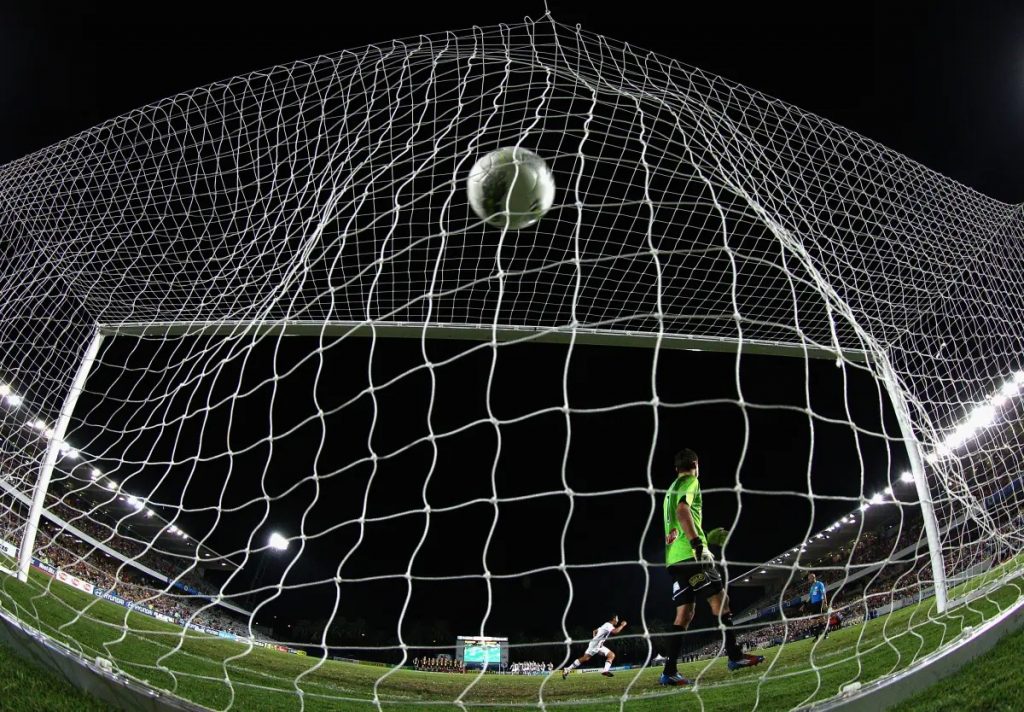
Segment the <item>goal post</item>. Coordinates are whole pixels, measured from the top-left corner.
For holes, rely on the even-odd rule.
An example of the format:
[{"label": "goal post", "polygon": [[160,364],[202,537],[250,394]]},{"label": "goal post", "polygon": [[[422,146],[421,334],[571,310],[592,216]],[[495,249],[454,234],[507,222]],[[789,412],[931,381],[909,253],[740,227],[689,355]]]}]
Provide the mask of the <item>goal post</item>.
[{"label": "goal post", "polygon": [[408,322],[376,321],[371,325],[365,321],[220,321],[208,322],[191,320],[179,322],[121,323],[103,323],[98,326],[100,333],[113,336],[305,336],[421,339],[512,342],[519,341],[541,343],[611,346],[734,353],[740,348],[748,354],[835,360],[840,358],[851,362],[866,363],[869,359],[868,351],[753,339],[740,342],[730,338],[714,338],[698,334],[655,333],[603,327],[548,328],[526,325],[509,325],[433,324]]},{"label": "goal post", "polygon": [[947,584],[941,544],[939,524],[935,514],[932,496],[924,467],[922,448],[914,432],[905,396],[887,359],[883,356],[877,360],[889,397],[897,418],[910,466],[926,533],[935,595],[936,609],[938,613],[944,613],[947,609]]},{"label": "goal post", "polygon": [[104,339],[104,335],[98,328],[93,333],[86,347],[47,443],[37,479],[33,489],[32,503],[27,516],[19,551],[17,577],[24,582],[28,580],[40,519],[53,472],[65,446],[64,439],[72,416],[89,374],[93,367]]}]

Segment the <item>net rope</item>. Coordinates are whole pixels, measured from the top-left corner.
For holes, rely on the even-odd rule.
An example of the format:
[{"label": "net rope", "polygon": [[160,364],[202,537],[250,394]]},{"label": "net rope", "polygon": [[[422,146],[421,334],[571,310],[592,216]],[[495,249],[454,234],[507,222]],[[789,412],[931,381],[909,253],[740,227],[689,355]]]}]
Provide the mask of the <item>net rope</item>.
[{"label": "net rope", "polygon": [[[659,527],[666,443],[679,415],[733,406],[743,435],[734,476],[705,483],[704,493],[735,498],[734,527],[757,498],[779,495],[769,484],[741,477],[761,417],[800,417],[811,434],[844,428],[856,452],[851,488],[824,488],[808,458],[806,490],[784,492],[807,503],[806,534],[772,558],[752,561],[722,554],[735,585],[763,574],[766,595],[736,618],[751,646],[780,639],[783,650],[815,620],[785,604],[805,592],[804,573],[821,571],[847,624],[933,596],[932,553],[916,494],[926,493],[952,600],[975,596],[1004,609],[994,587],[1013,580],[1022,543],[1019,400],[1024,312],[1021,208],[993,200],[847,129],[735,83],[544,16],[541,20],[426,36],[300,61],[217,82],[139,109],[0,167],[0,347],[3,541],[18,547],[45,449],[93,334],[107,334],[72,420],[50,485],[34,556],[119,602],[131,600],[179,627],[159,638],[157,654],[124,669],[185,697],[209,687],[204,705],[242,709],[253,691],[290,696],[303,709],[342,700],[384,710],[403,696],[403,664],[434,649],[415,629],[421,587],[453,581],[485,600],[476,635],[490,635],[505,583],[535,576],[548,581],[561,622],[542,643],[511,643],[513,658],[540,649],[562,666],[578,655],[578,573],[596,569],[640,572],[640,620],[620,643],[641,664],[659,652],[663,634],[644,604],[664,597],[648,534]],[[521,231],[495,230],[471,213],[464,179],[477,157],[504,146],[522,146],[545,158],[559,183],[554,207],[538,224]],[[0,587],[18,617],[89,655],[119,656],[118,645],[145,629],[125,610],[113,624],[93,604],[78,610],[55,593],[58,579],[31,580],[33,601],[48,599],[66,615],[59,624],[25,604],[6,577]],[[650,414],[641,467],[614,488],[583,490],[573,466],[591,419],[636,417]],[[759,402],[742,374],[762,353],[787,354],[809,374],[823,356],[837,364],[843,407],[833,413],[806,390],[792,403]],[[617,497],[645,513],[635,556],[587,561],[572,548],[580,509]],[[572,373],[598,343],[647,346],[647,390],[615,400],[580,395]],[[391,632],[374,643],[332,642],[333,623],[349,614],[343,589],[391,581],[405,586]],[[508,570],[496,565],[520,504],[550,501],[560,540],[533,564]],[[679,348],[727,351],[733,360],[728,396],[688,399],[670,381]],[[315,635],[290,637],[256,623],[283,595],[322,586],[333,589],[333,604]],[[478,570],[455,571],[440,563],[430,536],[445,520],[487,510]],[[553,341],[561,350],[549,400],[508,396],[507,361]],[[718,624],[689,639],[701,660],[696,693],[746,684],[754,699],[800,666],[778,659],[744,683],[714,677]],[[521,492],[503,474],[535,422],[555,430],[551,479]],[[850,650],[808,658],[818,683],[793,705],[839,692],[829,666],[864,658],[922,632],[865,632]],[[263,538],[281,508],[302,496],[275,581],[248,578],[270,551]],[[260,666],[256,645],[306,646],[318,654],[289,674],[239,674],[239,666]],[[452,451],[485,436],[492,447],[481,480],[462,498],[448,496],[461,477]],[[337,653],[385,660],[362,696],[337,683],[327,659]],[[245,643],[211,663],[190,647],[189,626],[234,634]],[[390,567],[366,559],[393,525],[410,529],[412,545]],[[487,701],[488,677],[468,675],[449,690],[451,704],[466,709]],[[570,703],[547,678],[518,702],[546,709]],[[69,635],[76,621],[104,622],[118,634],[96,646]],[[414,456],[416,480],[398,505],[380,495]],[[323,511],[346,482],[357,505],[324,526]],[[308,552],[338,538],[339,556],[311,577]],[[652,695],[638,671],[615,693],[622,704]],[[465,386],[452,373],[475,379],[484,400],[452,416]],[[887,490],[875,491],[867,451],[885,452]],[[822,528],[817,508],[839,503],[849,514]],[[904,471],[907,447],[920,459],[921,491]],[[298,444],[309,449],[305,472],[286,471]],[[892,407],[904,414],[909,433],[893,425]],[[954,630],[934,609],[924,622]],[[416,406],[402,403],[403,388],[417,392]]]}]

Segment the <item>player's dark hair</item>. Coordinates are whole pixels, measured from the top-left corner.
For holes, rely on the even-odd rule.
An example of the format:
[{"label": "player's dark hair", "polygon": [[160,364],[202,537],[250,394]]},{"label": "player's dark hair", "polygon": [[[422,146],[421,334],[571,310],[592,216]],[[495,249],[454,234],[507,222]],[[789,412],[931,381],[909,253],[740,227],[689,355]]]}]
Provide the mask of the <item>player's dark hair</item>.
[{"label": "player's dark hair", "polygon": [[674,465],[676,470],[686,471],[694,469],[698,460],[697,454],[691,449],[686,448],[677,452],[674,457]]}]

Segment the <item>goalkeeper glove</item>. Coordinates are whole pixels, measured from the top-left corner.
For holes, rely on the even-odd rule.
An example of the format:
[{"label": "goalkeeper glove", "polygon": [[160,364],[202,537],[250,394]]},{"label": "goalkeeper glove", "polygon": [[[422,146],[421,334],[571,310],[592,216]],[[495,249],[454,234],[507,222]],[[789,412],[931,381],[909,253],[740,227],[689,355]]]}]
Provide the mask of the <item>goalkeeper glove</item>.
[{"label": "goalkeeper glove", "polygon": [[715,564],[714,556],[704,546],[703,542],[698,536],[689,541],[690,545],[694,552],[694,557],[697,562],[702,563]]},{"label": "goalkeeper glove", "polygon": [[726,539],[728,536],[729,532],[721,527],[719,527],[712,530],[706,534],[706,538],[709,544],[721,547],[724,546]]}]

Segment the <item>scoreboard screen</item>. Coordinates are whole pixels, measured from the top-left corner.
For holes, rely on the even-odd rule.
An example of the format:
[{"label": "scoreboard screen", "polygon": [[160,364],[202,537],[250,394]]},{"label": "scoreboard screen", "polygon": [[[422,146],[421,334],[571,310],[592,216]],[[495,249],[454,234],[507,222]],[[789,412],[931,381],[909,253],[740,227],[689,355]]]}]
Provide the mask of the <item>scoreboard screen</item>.
[{"label": "scoreboard screen", "polygon": [[467,667],[479,667],[496,668],[502,665],[507,665],[508,659],[508,638],[471,636],[457,636],[456,657],[464,662]]}]

